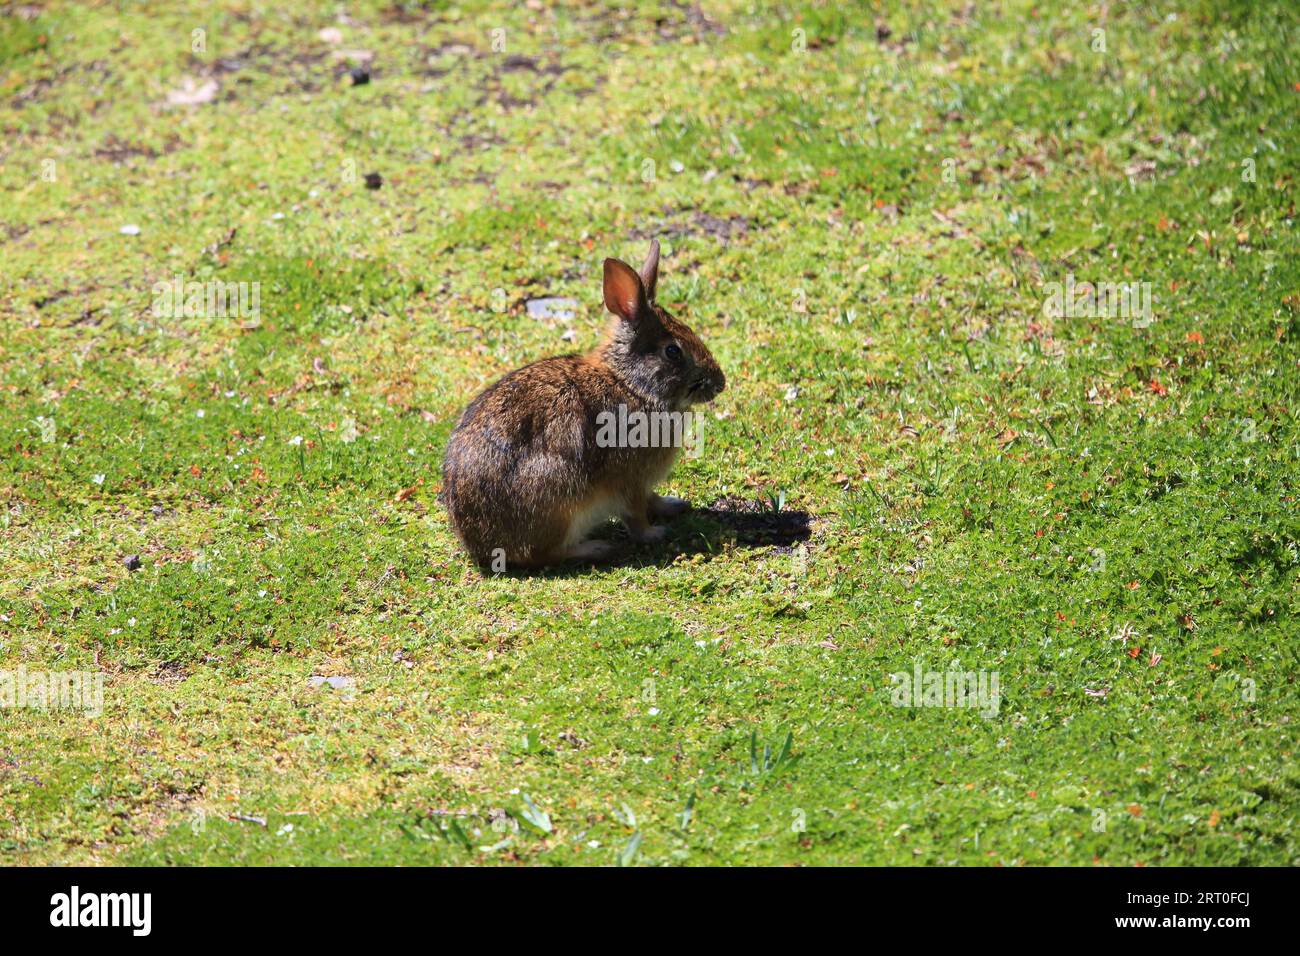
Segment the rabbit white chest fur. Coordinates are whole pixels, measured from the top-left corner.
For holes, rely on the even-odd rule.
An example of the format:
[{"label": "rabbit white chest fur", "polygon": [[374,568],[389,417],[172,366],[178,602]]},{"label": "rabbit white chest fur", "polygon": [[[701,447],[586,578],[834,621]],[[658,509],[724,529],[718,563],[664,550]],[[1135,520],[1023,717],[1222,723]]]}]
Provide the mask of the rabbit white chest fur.
[{"label": "rabbit white chest fur", "polygon": [[571,549],[585,538],[594,529],[610,519],[621,515],[623,508],[622,502],[614,495],[600,495],[576,509],[571,519],[564,543],[565,549]]}]

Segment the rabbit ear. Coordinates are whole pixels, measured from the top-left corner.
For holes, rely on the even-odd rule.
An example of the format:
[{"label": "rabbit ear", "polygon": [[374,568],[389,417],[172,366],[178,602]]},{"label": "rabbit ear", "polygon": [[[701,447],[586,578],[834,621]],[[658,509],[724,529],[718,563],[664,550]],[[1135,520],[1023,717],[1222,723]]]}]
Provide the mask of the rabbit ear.
[{"label": "rabbit ear", "polygon": [[660,246],[658,240],[654,238],[651,242],[647,256],[639,272],[648,300],[653,301],[655,297],[659,264]]},{"label": "rabbit ear", "polygon": [[628,322],[636,322],[647,308],[647,298],[641,278],[629,265],[617,259],[607,258],[604,262],[603,292],[605,304],[608,310]]}]

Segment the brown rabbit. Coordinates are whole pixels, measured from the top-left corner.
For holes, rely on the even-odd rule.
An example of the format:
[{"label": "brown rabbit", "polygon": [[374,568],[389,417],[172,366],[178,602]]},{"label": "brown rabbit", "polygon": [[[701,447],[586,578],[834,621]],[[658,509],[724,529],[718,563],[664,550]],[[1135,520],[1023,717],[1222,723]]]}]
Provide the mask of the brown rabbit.
[{"label": "brown rabbit", "polygon": [[612,551],[606,542],[583,540],[592,529],[610,517],[620,517],[636,541],[659,540],[665,531],[652,520],[673,517],[690,507],[683,499],[656,496],[652,489],[667,476],[682,447],[623,447],[600,438],[600,424],[621,413],[631,419],[684,411],[691,405],[713,399],[725,386],[724,374],[696,334],[654,302],[660,246],[654,241],[640,273],[616,258],[604,260],[603,302],[615,318],[603,343],[587,355],[570,354],[539,361],[510,373],[479,395],[467,408],[450,437],[444,461],[444,497],[454,529],[471,556],[479,565],[494,571],[547,566],[566,560],[598,560]]}]

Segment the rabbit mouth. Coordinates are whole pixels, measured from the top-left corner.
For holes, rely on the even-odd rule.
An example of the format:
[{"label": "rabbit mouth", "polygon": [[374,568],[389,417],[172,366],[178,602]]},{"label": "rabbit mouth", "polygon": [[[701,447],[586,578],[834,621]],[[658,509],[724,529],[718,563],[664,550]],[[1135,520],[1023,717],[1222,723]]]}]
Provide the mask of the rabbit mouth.
[{"label": "rabbit mouth", "polygon": [[687,406],[711,402],[717,395],[719,390],[713,383],[706,381],[701,381],[692,384],[687,390],[683,404]]},{"label": "rabbit mouth", "polygon": [[698,374],[688,387],[686,393],[687,400],[693,403],[698,402],[710,402],[721,393],[725,386],[721,374],[715,375],[707,372],[702,374]]}]

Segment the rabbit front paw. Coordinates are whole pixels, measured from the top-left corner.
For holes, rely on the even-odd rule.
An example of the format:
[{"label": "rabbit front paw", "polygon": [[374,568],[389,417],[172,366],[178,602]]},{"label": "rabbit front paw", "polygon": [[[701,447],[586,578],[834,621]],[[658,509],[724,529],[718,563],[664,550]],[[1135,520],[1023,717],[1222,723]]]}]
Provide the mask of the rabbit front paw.
[{"label": "rabbit front paw", "polygon": [[633,532],[632,536],[637,543],[642,544],[654,544],[662,541],[665,537],[667,533],[666,527],[659,525],[651,525],[641,530]]},{"label": "rabbit front paw", "polygon": [[564,556],[566,561],[580,563],[597,563],[605,561],[612,557],[616,551],[614,545],[607,541],[591,539],[583,541],[569,548]]},{"label": "rabbit front paw", "polygon": [[663,519],[669,519],[677,517],[689,510],[691,506],[689,502],[679,497],[671,496],[655,496],[649,500],[649,510],[652,517]]}]

